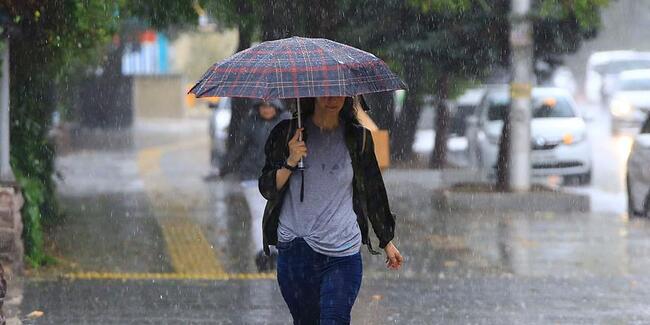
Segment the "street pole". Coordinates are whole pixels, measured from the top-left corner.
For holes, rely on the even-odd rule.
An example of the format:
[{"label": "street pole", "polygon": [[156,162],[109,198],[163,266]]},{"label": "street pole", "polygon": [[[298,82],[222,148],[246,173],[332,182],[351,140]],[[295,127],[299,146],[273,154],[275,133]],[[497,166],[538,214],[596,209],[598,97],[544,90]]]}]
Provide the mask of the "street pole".
[{"label": "street pole", "polygon": [[9,82],[10,78],[9,69],[9,39],[5,39],[2,48],[2,76],[0,94],[0,176],[0,183],[15,183],[15,178],[10,165],[10,119],[9,108],[10,104],[9,97]]},{"label": "street pole", "polygon": [[530,0],[512,0],[510,44],[512,56],[512,81],[510,86],[511,100],[511,106],[509,118],[511,125],[509,152],[509,186],[511,191],[520,192],[528,191],[530,187],[531,164],[530,159],[530,139],[531,97],[533,70],[533,52],[532,29],[529,18]]}]

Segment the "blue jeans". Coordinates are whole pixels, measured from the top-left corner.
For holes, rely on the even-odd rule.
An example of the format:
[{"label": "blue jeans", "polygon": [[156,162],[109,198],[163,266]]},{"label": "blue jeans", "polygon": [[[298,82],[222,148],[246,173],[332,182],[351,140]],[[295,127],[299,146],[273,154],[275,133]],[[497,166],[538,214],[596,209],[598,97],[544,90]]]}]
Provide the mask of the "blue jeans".
[{"label": "blue jeans", "polygon": [[287,304],[293,318],[295,325],[321,325],[350,324],[350,313],[359,291],[362,278],[362,261],[360,253],[342,257],[332,257],[315,252],[302,238],[297,238],[289,242],[278,242],[277,247],[279,254],[277,264],[277,278],[283,298]]}]

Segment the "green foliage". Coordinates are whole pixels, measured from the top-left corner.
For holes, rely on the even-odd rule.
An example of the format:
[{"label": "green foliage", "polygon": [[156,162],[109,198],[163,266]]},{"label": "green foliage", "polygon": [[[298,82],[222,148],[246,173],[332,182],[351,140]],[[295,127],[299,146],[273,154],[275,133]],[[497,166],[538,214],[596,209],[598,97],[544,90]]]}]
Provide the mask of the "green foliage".
[{"label": "green foliage", "polygon": [[553,64],[559,64],[561,55],[577,51],[584,40],[594,37],[600,25],[600,9],[608,4],[609,0],[577,0],[571,1],[541,0],[536,2],[531,15],[534,25],[535,57]]},{"label": "green foliage", "polygon": [[69,76],[75,69],[91,61],[96,61],[100,46],[107,42],[117,26],[116,3],[97,0],[44,1],[19,2],[4,2],[0,8],[0,12],[11,17],[3,27],[11,33],[10,71],[11,75],[11,164],[25,198],[23,213],[24,230],[23,235],[26,251],[26,260],[35,267],[49,261],[43,250],[43,225],[56,220],[59,215],[55,192],[55,184],[52,178],[54,171],[54,149],[47,136],[51,123],[50,119],[56,105],[56,90],[65,87]]},{"label": "green foliage", "polygon": [[25,230],[23,236],[25,240],[26,248],[28,253],[26,257],[27,262],[33,267],[40,266],[46,257],[42,249],[43,243],[43,238],[41,222],[42,216],[41,210],[43,205],[47,202],[46,198],[48,194],[45,189],[35,177],[28,177],[24,175],[18,174],[19,185],[21,186],[24,197],[27,203],[22,212],[23,222],[25,226]]},{"label": "green foliage", "polygon": [[183,0],[159,0],[153,1],[131,0],[121,0],[119,9],[121,18],[137,17],[152,26],[157,28],[161,28],[173,25],[184,24],[190,22],[196,22],[197,18],[196,5],[199,1]]},{"label": "green foliage", "polygon": [[108,45],[123,21],[135,16],[152,25],[157,26],[191,21],[197,17],[191,2],[171,0],[153,1],[125,0],[110,1],[98,0],[71,0],[51,1],[47,0],[13,1],[0,2],[0,15],[9,18],[3,20],[2,28],[11,35],[11,164],[25,197],[23,212],[24,231],[23,235],[26,251],[26,260],[35,267],[51,260],[43,253],[43,226],[58,219],[59,213],[55,193],[55,184],[53,180],[55,151],[48,137],[52,114],[56,106],[68,103],[71,99],[63,96],[81,71],[102,61]]},{"label": "green foliage", "polygon": [[246,33],[251,36],[259,33],[261,25],[261,19],[265,6],[261,0],[206,0],[201,2],[208,14],[215,18],[226,27],[237,27],[241,33]]},{"label": "green foliage", "polygon": [[[29,87],[21,87],[15,83],[11,90],[12,95],[11,126],[11,163],[19,184],[22,188],[25,199],[25,203],[23,211],[23,222],[24,226],[23,237],[25,244],[27,260],[37,266],[44,262],[45,255],[43,251],[42,224],[47,220],[55,219],[58,215],[56,208],[57,204],[54,195],[54,183],[51,178],[54,168],[54,153],[50,144],[47,139],[47,130],[50,125],[48,107],[43,105],[49,101],[44,100],[45,94],[44,90],[31,88],[37,85],[46,86],[48,82],[43,82],[41,76],[33,76]],[[15,67],[16,72],[20,71],[22,67]],[[18,82],[22,78],[12,78]],[[20,51],[21,47],[16,47],[16,51]]]},{"label": "green foliage", "polygon": [[468,10],[473,6],[479,6],[485,9],[489,8],[489,3],[485,0],[409,0],[409,3],[413,6],[419,8],[423,13],[436,12],[446,11],[453,12],[460,12]]},{"label": "green foliage", "polygon": [[539,16],[545,19],[550,19],[554,20],[563,19],[575,19],[581,28],[586,29],[592,29],[600,27],[600,8],[604,7],[609,4],[609,0],[576,0],[570,1],[548,0],[541,0],[539,3],[539,8],[538,12]]},{"label": "green foliage", "polygon": [[206,10],[222,24],[228,27],[238,27],[240,34],[240,39],[247,40],[255,38],[262,41],[283,38],[293,36],[319,37],[334,38],[338,27],[346,18],[345,12],[340,10],[340,3],[346,1],[306,1],[284,0],[265,1],[257,0],[205,0],[200,3],[205,6]]},{"label": "green foliage", "polygon": [[[510,0],[410,0],[406,2],[396,0],[376,1],[346,1],[347,10],[354,19],[342,27],[340,35],[351,43],[381,55],[400,71],[407,71],[406,65],[415,63],[420,66],[418,74],[403,75],[409,85],[419,85],[411,91],[436,93],[436,89],[421,89],[420,85],[436,85],[431,79],[446,75],[459,80],[480,78],[493,67],[509,65]],[[571,1],[549,0],[533,0],[532,16],[534,25],[535,53],[536,58],[557,63],[561,55],[576,51],[583,40],[593,37],[600,23],[600,9],[607,4],[608,0],[575,0]]]}]

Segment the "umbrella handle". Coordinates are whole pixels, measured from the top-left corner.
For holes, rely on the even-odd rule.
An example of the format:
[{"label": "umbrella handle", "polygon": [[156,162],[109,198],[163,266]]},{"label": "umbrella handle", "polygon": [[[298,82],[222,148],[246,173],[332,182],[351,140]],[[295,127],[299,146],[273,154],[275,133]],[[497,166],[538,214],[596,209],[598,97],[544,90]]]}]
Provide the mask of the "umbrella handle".
[{"label": "umbrella handle", "polygon": [[[297,100],[297,106],[298,124],[298,128],[302,128],[302,120],[300,103],[300,99],[298,97]],[[298,164],[298,169],[300,170],[304,170],[304,163],[303,158],[301,158]],[[299,141],[302,141],[302,134],[303,133],[299,134]]]}]

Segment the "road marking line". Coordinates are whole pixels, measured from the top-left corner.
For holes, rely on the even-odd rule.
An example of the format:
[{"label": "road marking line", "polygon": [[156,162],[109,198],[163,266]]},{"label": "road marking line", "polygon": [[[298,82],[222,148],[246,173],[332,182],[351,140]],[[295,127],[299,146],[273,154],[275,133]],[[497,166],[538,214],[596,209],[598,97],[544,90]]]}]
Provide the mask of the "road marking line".
[{"label": "road marking line", "polygon": [[60,276],[69,280],[210,280],[217,281],[240,280],[276,280],[276,273],[230,273],[218,272],[198,273],[194,272],[186,273],[181,272],[171,273],[125,273],[103,272],[77,272],[73,273],[67,273]]}]

